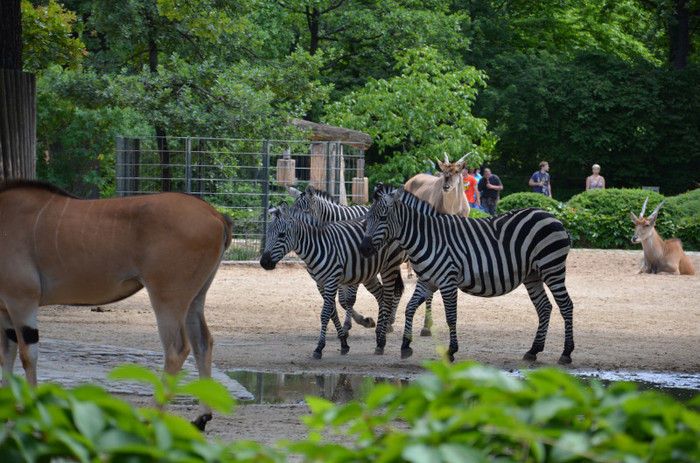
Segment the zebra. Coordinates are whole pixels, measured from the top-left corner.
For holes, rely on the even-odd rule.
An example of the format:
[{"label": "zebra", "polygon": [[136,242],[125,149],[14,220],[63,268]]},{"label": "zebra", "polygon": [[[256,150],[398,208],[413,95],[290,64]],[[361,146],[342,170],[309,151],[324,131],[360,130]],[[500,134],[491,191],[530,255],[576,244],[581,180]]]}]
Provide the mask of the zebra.
[{"label": "zebra", "polygon": [[[281,202],[278,207],[270,208],[271,220],[268,226],[265,245],[260,264],[265,270],[272,270],[287,253],[293,250],[306,264],[308,273],[315,281],[324,301],[321,317],[321,333],[317,347],[313,353],[313,358],[320,359],[326,343],[325,338],[328,321],[333,320],[341,343],[341,355],[348,353],[347,332],[338,319],[335,300],[339,285],[351,285],[364,284],[378,301],[380,306],[376,328],[377,346],[374,354],[383,354],[383,348],[386,342],[386,327],[400,274],[400,265],[405,258],[405,252],[395,243],[382,248],[370,258],[360,256],[359,246],[364,234],[364,223],[358,220],[325,223]],[[378,273],[382,278],[382,284],[377,279]]]},{"label": "zebra", "polygon": [[571,244],[569,235],[559,220],[543,210],[532,208],[515,210],[487,218],[471,219],[438,213],[427,203],[422,201],[403,189],[381,186],[375,190],[374,202],[366,218],[367,222],[366,234],[361,245],[362,255],[371,255],[377,247],[396,242],[408,252],[410,262],[419,278],[419,283],[406,308],[406,321],[401,350],[402,359],[412,356],[412,319],[416,308],[430,291],[441,290],[450,336],[450,343],[447,354],[452,362],[458,349],[456,333],[456,310],[458,289],[475,296],[490,297],[506,294],[523,283],[537,312],[539,323],[532,347],[524,356],[525,361],[535,361],[538,353],[543,352],[552,306],[544,289],[544,283],[548,286],[554,297],[565,323],[565,346],[558,363],[569,365],[574,348],[573,329],[573,305],[565,286],[566,261]]},{"label": "zebra", "polygon": [[[325,222],[330,222],[362,218],[366,215],[371,207],[363,205],[345,206],[340,204],[326,191],[316,189],[310,183],[303,192],[290,187],[286,188],[295,201],[293,206]],[[432,336],[431,328],[433,324],[432,311],[432,292],[425,300],[426,309],[423,327],[420,332],[420,336]],[[350,306],[342,305],[348,311],[348,315],[364,326],[364,319],[352,309],[355,299],[357,288],[349,287],[346,291],[350,294],[344,298]],[[387,332],[393,332],[392,326],[395,320],[396,311],[399,300],[397,298],[392,305],[392,310],[387,327]],[[344,326],[348,327],[348,320]],[[340,290],[339,295],[344,294]]]}]

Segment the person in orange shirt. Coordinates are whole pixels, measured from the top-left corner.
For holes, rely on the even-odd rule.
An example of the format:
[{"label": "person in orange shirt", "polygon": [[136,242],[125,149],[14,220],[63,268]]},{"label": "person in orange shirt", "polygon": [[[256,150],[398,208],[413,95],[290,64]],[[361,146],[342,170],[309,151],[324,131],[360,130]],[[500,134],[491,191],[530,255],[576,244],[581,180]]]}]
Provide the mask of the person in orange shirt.
[{"label": "person in orange shirt", "polygon": [[477,208],[481,209],[480,198],[478,187],[478,183],[474,175],[474,169],[470,169],[465,167],[463,171],[463,186],[466,197],[469,204],[471,208]]}]

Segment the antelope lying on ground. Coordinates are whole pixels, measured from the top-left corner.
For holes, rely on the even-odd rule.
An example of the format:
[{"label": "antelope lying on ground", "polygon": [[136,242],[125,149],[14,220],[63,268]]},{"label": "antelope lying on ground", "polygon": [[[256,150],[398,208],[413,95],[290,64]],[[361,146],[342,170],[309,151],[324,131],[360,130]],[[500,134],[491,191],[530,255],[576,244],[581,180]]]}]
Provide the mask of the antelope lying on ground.
[{"label": "antelope lying on ground", "polygon": [[634,243],[642,243],[644,255],[639,267],[637,273],[664,273],[690,275],[696,274],[694,268],[688,257],[683,251],[681,241],[676,239],[663,240],[657,232],[654,227],[658,212],[666,200],[662,201],[648,217],[643,217],[647,204],[648,196],[645,201],[639,218],[631,211],[631,217],[635,225],[635,232],[631,240]]},{"label": "antelope lying on ground", "polygon": [[469,204],[463,191],[463,182],[461,173],[465,166],[465,160],[469,154],[465,155],[458,161],[451,164],[445,152],[445,162],[437,161],[442,173],[437,176],[422,174],[415,175],[405,183],[404,189],[420,199],[429,203],[440,213],[454,214],[468,217],[470,210]]}]

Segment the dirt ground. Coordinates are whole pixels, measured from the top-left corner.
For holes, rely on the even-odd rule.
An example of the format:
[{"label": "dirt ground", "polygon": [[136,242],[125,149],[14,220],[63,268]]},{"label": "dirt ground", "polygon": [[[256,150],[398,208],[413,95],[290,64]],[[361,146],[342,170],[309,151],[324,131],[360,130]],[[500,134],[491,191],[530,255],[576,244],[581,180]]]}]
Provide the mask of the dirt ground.
[{"label": "dirt ground", "polygon": [[[404,309],[416,282],[405,278],[406,291],[400,305],[395,332],[389,334],[385,355],[374,355],[375,341],[374,330],[353,326],[349,340],[351,351],[342,357],[334,328],[329,328],[328,342],[321,361],[310,358],[318,338],[322,301],[313,281],[300,264],[281,265],[273,271],[265,271],[257,265],[223,264],[208,295],[206,317],[215,340],[214,363],[221,370],[239,369],[289,373],[347,373],[412,377],[422,373],[422,360],[438,358],[437,349],[449,342],[440,295],[433,301],[435,324],[432,338],[414,336],[414,356],[405,360],[399,358]],[[613,370],[700,373],[700,276],[638,275],[634,274],[642,252],[573,250],[568,259],[567,287],[575,306],[574,321],[575,348],[571,368],[582,370]],[[458,319],[459,350],[456,361],[471,359],[505,369],[516,369],[527,366],[520,358],[531,345],[537,325],[537,316],[523,286],[508,295],[491,299],[477,298],[460,293]],[[142,291],[127,300],[103,307],[104,311],[96,312],[88,307],[45,307],[40,311],[39,324],[42,339],[72,341],[161,351],[154,318],[146,293]],[[300,439],[306,437],[306,429],[299,418],[308,411],[303,404],[293,405],[240,405],[232,417],[216,416],[207,428],[207,435],[225,440],[250,439],[270,443],[283,439]],[[537,365],[555,365],[563,348],[563,321],[556,311],[552,317],[545,351],[539,355]],[[360,289],[356,310],[367,316],[377,318],[377,304],[366,290]],[[691,260],[700,274],[700,254],[693,253]],[[415,326],[421,329],[423,308],[417,312]],[[177,410],[194,419],[195,409]],[[137,404],[145,400],[131,397]]]}]

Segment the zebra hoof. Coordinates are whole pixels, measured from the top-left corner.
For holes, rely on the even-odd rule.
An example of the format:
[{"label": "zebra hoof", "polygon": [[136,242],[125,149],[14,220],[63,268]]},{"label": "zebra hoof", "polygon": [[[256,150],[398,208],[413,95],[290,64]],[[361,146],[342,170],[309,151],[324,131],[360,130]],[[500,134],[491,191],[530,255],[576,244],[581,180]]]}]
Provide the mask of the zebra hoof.
[{"label": "zebra hoof", "polygon": [[384,348],[382,347],[376,347],[375,350],[374,354],[377,355],[383,355],[384,353]]},{"label": "zebra hoof", "polygon": [[362,326],[363,326],[367,328],[371,328],[376,327],[376,322],[370,317],[366,317],[363,321]]},{"label": "zebra hoof", "polygon": [[430,328],[425,327],[421,330],[420,335],[420,336],[424,337],[428,337],[432,336],[432,333]]},{"label": "zebra hoof", "polygon": [[561,355],[558,361],[559,364],[563,365],[567,365],[572,363],[572,360],[570,356],[566,355]]},{"label": "zebra hoof", "polygon": [[340,355],[345,355],[349,352],[350,348],[349,345],[348,347],[341,347],[340,353],[342,354]]},{"label": "zebra hoof", "polygon": [[318,351],[314,351],[312,355],[313,358],[316,359],[321,359],[322,357],[322,352]]},{"label": "zebra hoof", "polygon": [[201,431],[204,431],[207,423],[212,420],[212,414],[203,414],[196,418],[192,423],[195,427]]},{"label": "zebra hoof", "polygon": [[534,362],[537,360],[537,356],[536,355],[529,352],[528,352],[523,356],[523,360],[530,362]]},{"label": "zebra hoof", "polygon": [[402,348],[401,351],[401,358],[404,359],[408,358],[412,356],[413,352],[412,348],[408,347],[410,348]]}]

